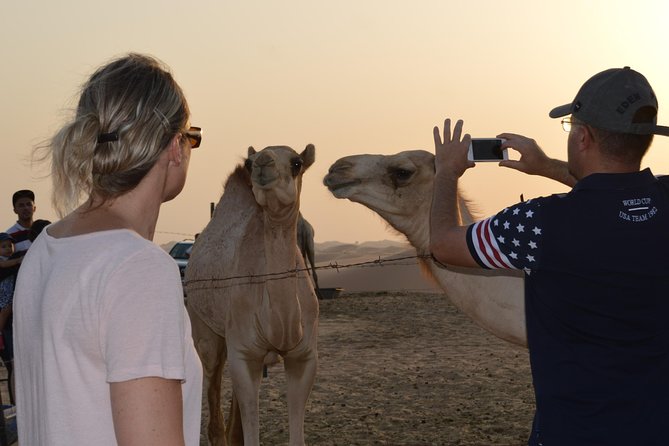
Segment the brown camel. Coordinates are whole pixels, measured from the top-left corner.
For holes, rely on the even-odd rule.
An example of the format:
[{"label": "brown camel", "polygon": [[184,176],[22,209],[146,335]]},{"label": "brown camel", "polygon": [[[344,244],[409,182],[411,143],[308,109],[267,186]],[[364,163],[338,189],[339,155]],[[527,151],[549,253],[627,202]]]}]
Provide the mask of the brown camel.
[{"label": "brown camel", "polygon": [[[264,363],[283,357],[287,383],[290,445],[303,446],[305,406],[314,382],[317,366],[318,302],[297,243],[296,238],[302,175],[315,159],[315,148],[311,144],[300,154],[286,146],[272,146],[257,152],[251,147],[244,165],[238,167],[227,180],[223,194],[209,223],[195,242],[185,277],[194,342],[202,361],[205,375],[204,383],[209,409],[208,439],[212,445],[239,444],[250,446],[259,445],[258,396]],[[220,408],[222,371],[227,359],[232,382],[233,404],[226,436],[223,415]],[[243,433],[243,444],[238,431],[240,420]]]},{"label": "brown camel", "polygon": [[[391,227],[405,235],[417,252],[426,271],[436,280],[456,306],[482,327],[502,339],[521,346],[527,346],[524,304],[524,293],[522,273],[517,271],[483,270],[454,267],[443,268],[435,264],[429,257],[429,220],[434,178],[434,154],[421,150],[411,150],[392,155],[357,155],[344,157],[334,162],[323,182],[337,198],[345,198],[364,205],[377,213],[388,222]],[[460,217],[464,224],[472,223],[474,219],[461,195],[459,199]]]}]

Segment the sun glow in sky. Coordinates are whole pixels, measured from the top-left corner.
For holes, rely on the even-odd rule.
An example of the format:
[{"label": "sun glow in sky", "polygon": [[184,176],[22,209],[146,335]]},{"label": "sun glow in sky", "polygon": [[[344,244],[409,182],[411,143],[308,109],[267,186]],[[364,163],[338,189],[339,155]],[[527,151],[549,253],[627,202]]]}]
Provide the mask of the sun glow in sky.
[{"label": "sun glow in sky", "polygon": [[[584,80],[604,69],[628,65],[646,75],[660,100],[659,123],[669,126],[669,64],[667,54],[669,5],[665,0],[629,2],[622,0],[540,2],[532,1],[367,0],[313,1],[279,1],[159,0],[101,2],[77,0],[3,2],[3,24],[0,28],[0,122],[4,153],[0,178],[0,231],[14,223],[10,194],[19,188],[32,188],[37,193],[37,218],[57,218],[50,205],[50,179],[44,177],[45,170],[28,163],[32,147],[49,137],[64,121],[77,101],[78,89],[94,69],[111,58],[129,52],[150,53],[169,65],[189,100],[193,124],[205,128],[204,144],[193,153],[187,185],[180,196],[162,207],[155,240],[159,243],[190,237],[207,225],[210,202],[218,201],[224,180],[245,155],[248,146],[288,145],[300,152],[309,142],[316,145],[316,162],[304,176],[301,209],[316,230],[316,242],[402,239],[388,231],[380,218],[360,205],[333,198],[321,183],[329,166],[339,157],[361,153],[391,153],[418,148],[433,150],[432,129],[447,117],[464,119],[466,132],[485,138],[506,131],[527,135],[537,140],[551,157],[566,158],[566,136],[558,121],[548,118],[550,108],[571,101]],[[521,193],[527,198],[566,190],[561,185],[487,163],[467,172],[460,185],[481,214],[490,214],[517,201]],[[669,173],[669,138],[657,136],[644,164],[658,173]]]}]

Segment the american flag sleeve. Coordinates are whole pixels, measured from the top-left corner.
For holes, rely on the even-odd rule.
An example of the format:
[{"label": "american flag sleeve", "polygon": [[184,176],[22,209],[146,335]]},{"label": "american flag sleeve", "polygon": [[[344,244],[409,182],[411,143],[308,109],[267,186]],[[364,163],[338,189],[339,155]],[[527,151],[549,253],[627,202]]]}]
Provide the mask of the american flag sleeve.
[{"label": "american flag sleeve", "polygon": [[489,269],[522,269],[528,272],[536,268],[539,263],[541,248],[542,226],[539,217],[540,202],[533,200],[529,200],[505,209],[496,215],[470,225],[467,232],[467,241],[470,252],[473,257],[481,267]]}]

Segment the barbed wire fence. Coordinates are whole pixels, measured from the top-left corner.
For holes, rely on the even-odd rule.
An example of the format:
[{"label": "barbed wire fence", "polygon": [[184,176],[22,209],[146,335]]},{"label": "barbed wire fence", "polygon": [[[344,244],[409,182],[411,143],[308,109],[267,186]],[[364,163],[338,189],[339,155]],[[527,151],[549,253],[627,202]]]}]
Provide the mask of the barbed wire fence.
[{"label": "barbed wire fence", "polygon": [[155,231],[155,234],[173,235],[177,235],[185,237],[189,237],[187,238],[192,239],[194,238],[194,234],[190,233],[172,232],[168,231]]},{"label": "barbed wire fence", "polygon": [[[303,268],[297,268],[285,271],[254,275],[239,275],[219,278],[215,277],[190,280],[185,282],[185,285],[203,284],[201,286],[197,286],[196,289],[207,288],[221,289],[241,285],[253,285],[262,284],[270,281],[294,278],[301,272],[309,272],[310,268],[307,267]],[[337,262],[331,262],[326,265],[315,266],[314,269],[318,270],[331,269],[338,270],[352,268],[359,268],[382,267],[388,264],[395,266],[412,266],[417,264],[419,259],[431,259],[430,255],[415,255],[383,259],[379,257],[373,260],[344,264],[340,264]]]},{"label": "barbed wire fence", "polygon": [[[286,271],[254,275],[242,275],[219,278],[208,278],[192,280],[184,282],[184,285],[194,285],[199,282],[202,286],[196,286],[196,289],[204,288],[213,289],[223,289],[242,284],[249,285],[257,285],[276,280],[282,280],[290,278],[295,278],[300,272],[310,272],[312,268],[307,267],[303,268],[297,268]],[[341,264],[335,261],[324,265],[314,266],[313,269],[318,270],[340,270],[352,268],[372,268],[383,267],[387,265],[396,266],[412,266],[417,265],[419,260],[427,260],[431,259],[431,255],[420,255],[416,255],[382,259],[380,256],[375,259],[359,262],[345,264]],[[190,239],[194,238],[194,234],[169,231],[156,231],[156,234],[171,235],[177,235]],[[408,289],[400,290],[386,290],[387,292],[412,291]],[[412,290],[415,291],[426,291],[424,290]]]}]

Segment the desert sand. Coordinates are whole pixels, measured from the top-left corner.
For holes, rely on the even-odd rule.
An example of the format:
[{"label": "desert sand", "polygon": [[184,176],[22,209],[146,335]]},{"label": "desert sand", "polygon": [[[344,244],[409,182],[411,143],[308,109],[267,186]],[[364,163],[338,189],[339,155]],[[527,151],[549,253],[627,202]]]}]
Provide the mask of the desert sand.
[{"label": "desert sand", "polygon": [[[305,423],[306,442],[310,445],[471,445],[519,446],[527,443],[534,407],[533,395],[527,351],[495,338],[477,326],[455,308],[439,288],[422,278],[415,261],[402,261],[400,265],[385,264],[381,266],[318,270],[322,285],[344,288],[339,298],[320,300],[319,366],[316,382],[308,402]],[[260,404],[261,444],[269,446],[288,444],[288,432],[285,387],[282,363],[270,368],[261,386]],[[321,257],[322,265],[335,261],[342,265],[377,258],[374,254],[355,248],[347,253],[329,259]],[[222,407],[228,408],[230,383],[226,375]],[[412,250],[396,249],[394,254],[386,252],[381,258],[411,254]]]}]

